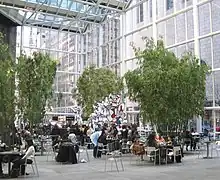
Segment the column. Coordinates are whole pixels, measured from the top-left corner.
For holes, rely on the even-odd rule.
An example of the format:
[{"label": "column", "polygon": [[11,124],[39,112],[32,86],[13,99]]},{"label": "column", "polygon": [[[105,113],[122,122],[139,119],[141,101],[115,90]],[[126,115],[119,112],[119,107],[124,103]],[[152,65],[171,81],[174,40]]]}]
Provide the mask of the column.
[{"label": "column", "polygon": [[85,42],[84,41],[84,37],[85,35],[84,34],[80,34],[81,40],[81,49],[80,58],[81,56],[80,62],[81,60],[80,65],[80,72],[81,74],[84,68],[84,59],[85,53],[84,49],[85,51],[84,46]]},{"label": "column", "polygon": [[197,7],[198,0],[193,0],[193,14],[194,30],[194,36],[195,40],[194,43],[194,47],[195,55],[198,57],[200,57],[199,40],[199,21],[198,17],[199,19],[198,14],[198,5]]},{"label": "column", "polygon": [[216,114],[215,110],[212,110],[213,123],[213,127],[214,131],[213,129],[214,134],[213,137],[215,140],[216,134]]},{"label": "column", "polygon": [[122,37],[120,45],[121,45],[121,73],[120,71],[121,76],[124,76],[125,72],[125,68],[126,68],[125,64],[126,54],[126,36],[125,38],[126,30],[126,13],[124,13],[120,16],[122,16],[121,21],[121,35]]},{"label": "column", "polygon": [[[197,7],[198,0],[193,0],[193,14],[194,30],[194,39],[195,37],[194,46],[195,56],[199,58],[200,56],[199,40],[199,22],[198,17],[199,19],[198,14],[198,5]],[[202,120],[201,116],[195,118],[196,122],[196,127],[198,133],[202,132]]]},{"label": "column", "polygon": [[[20,41],[15,44],[19,44],[18,48],[15,50],[17,51],[16,54],[15,63],[18,64],[18,58],[21,54],[22,55],[23,48],[24,34],[24,28],[25,27],[21,26],[17,28],[19,28],[20,28],[20,35],[20,39],[17,38],[17,41]],[[21,127],[21,119],[19,117],[21,114],[22,113],[19,108],[17,104],[15,106],[15,123],[16,121],[15,125],[16,124],[20,130]],[[15,74],[15,98],[16,96],[19,100],[19,89],[18,84],[19,86],[19,80],[16,72]],[[17,29],[17,32],[19,32],[19,30]],[[17,37],[19,37],[18,34],[17,35]]]},{"label": "column", "polygon": [[153,33],[153,38],[156,43],[157,41],[157,26],[156,22],[157,18],[157,1],[156,0],[152,0],[152,19],[153,27],[152,25]]},{"label": "column", "polygon": [[102,67],[103,63],[102,56],[103,51],[102,53],[102,47],[101,46],[103,43],[103,29],[102,25],[99,25],[99,30],[98,28],[99,33],[99,37],[97,37],[98,39],[98,44],[99,42],[98,46],[97,51],[99,51],[99,55],[98,53],[99,57],[99,67]]},{"label": "column", "polygon": [[[125,12],[120,16],[122,17],[121,20],[121,34],[122,38],[120,44],[121,53],[120,54],[121,63],[120,64],[120,72],[122,78],[126,72],[126,61],[125,63],[126,55],[126,51],[127,53],[126,48],[127,48],[126,45],[126,36],[125,38],[126,30],[126,12]],[[126,113],[127,105],[126,97],[124,97],[124,91],[122,94],[122,99],[123,97],[122,101],[123,101],[125,106],[124,107],[124,113]]]},{"label": "column", "polygon": [[86,66],[90,65],[89,64],[88,60],[89,62],[88,55],[88,50],[89,52],[88,43],[89,43],[88,32],[84,35],[86,36],[85,40],[86,38],[85,49],[85,57],[86,61],[85,59],[86,63]]}]

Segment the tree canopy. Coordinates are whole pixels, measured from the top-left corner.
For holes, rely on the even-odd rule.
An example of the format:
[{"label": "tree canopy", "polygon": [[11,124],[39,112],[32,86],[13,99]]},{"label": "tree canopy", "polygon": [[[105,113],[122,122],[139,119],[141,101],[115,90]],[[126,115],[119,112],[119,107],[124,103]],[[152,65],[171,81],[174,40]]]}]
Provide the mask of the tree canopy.
[{"label": "tree canopy", "polygon": [[203,64],[200,65],[198,59],[190,53],[184,54],[181,58],[177,58],[174,53],[167,50],[164,46],[163,41],[159,40],[156,45],[152,39],[146,39],[146,45],[144,50],[141,50],[133,46],[138,63],[138,68],[132,71],[128,71],[125,75],[125,78],[128,90],[129,97],[133,100],[138,102],[140,106],[141,112],[145,121],[151,122],[153,124],[160,125],[179,126],[187,123],[189,119],[195,115],[199,115],[203,114],[205,93],[205,82],[208,69],[207,65]]},{"label": "tree canopy", "polygon": [[110,94],[119,93],[123,88],[123,82],[122,78],[118,77],[114,72],[109,69],[105,68],[96,68],[92,66],[85,69],[82,74],[79,78],[77,82],[77,89],[75,89],[73,93],[73,97],[77,99],[78,103],[83,107],[83,113],[85,117],[88,117],[93,111],[93,106],[96,102],[101,101],[106,97],[110,95]]},{"label": "tree canopy", "polygon": [[14,120],[15,108],[15,75],[14,66],[15,62],[12,59],[9,52],[8,45],[4,43],[3,38],[3,36],[0,32],[0,131],[4,129],[6,125],[10,123],[13,118]]},{"label": "tree canopy", "polygon": [[54,79],[56,73],[56,69],[57,61],[52,59],[48,54],[43,54],[39,52],[35,52],[32,56],[28,56],[24,54],[19,57],[18,60],[17,71],[19,82],[19,109],[23,112],[25,117],[32,123],[39,122],[44,115],[45,108],[47,100],[52,97],[52,87]]}]

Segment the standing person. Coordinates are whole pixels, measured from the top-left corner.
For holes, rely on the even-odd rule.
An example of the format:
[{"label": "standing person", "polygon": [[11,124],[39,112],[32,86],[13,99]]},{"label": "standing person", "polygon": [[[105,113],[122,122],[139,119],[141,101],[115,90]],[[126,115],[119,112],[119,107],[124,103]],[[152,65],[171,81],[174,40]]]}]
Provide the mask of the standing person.
[{"label": "standing person", "polygon": [[101,129],[96,129],[94,133],[90,136],[91,142],[92,142],[94,146],[93,153],[93,157],[96,158],[97,158],[98,143],[98,140],[102,132],[102,131],[99,130]]},{"label": "standing person", "polygon": [[[107,130],[104,128],[101,132],[101,134],[98,139],[98,143],[104,144],[102,145],[105,146],[107,145],[107,139],[106,141],[107,134]],[[97,154],[97,158],[101,158],[102,152],[103,147],[97,147],[97,152],[98,150]]]},{"label": "standing person", "polygon": [[86,138],[88,145],[88,149],[92,149],[93,145],[91,145],[91,139],[90,138],[94,131],[92,128],[93,127],[88,126],[88,130],[86,132],[86,137],[88,138]]}]

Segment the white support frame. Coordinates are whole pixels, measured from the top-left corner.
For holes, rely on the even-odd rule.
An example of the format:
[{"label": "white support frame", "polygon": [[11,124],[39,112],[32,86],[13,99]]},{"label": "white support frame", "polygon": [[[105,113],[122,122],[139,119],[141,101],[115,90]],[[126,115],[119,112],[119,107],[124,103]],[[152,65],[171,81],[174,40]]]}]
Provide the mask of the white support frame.
[{"label": "white support frame", "polygon": [[[126,70],[126,62],[135,59],[135,57],[126,58],[127,52],[126,42],[130,36],[135,37],[135,34],[137,34],[141,31],[148,29],[151,26],[153,30],[153,37],[156,42],[157,38],[157,28],[158,23],[167,21],[168,19],[173,18],[175,19],[177,15],[185,13],[185,24],[187,25],[186,12],[193,10],[194,34],[194,38],[190,39],[187,38],[187,26],[186,28],[186,37],[185,41],[180,42],[176,42],[172,45],[166,48],[171,48],[185,44],[189,43],[194,42],[195,53],[199,58],[200,54],[199,44],[201,39],[214,36],[215,35],[220,34],[220,30],[203,35],[199,35],[198,8],[203,5],[209,3],[209,7],[212,7],[212,0],[204,0],[200,1],[196,0],[192,0],[193,4],[184,8],[180,10],[176,10],[176,3],[174,3],[174,13],[168,15],[164,15],[164,17],[160,18],[157,17],[157,4],[156,0],[152,0],[152,22],[145,22],[144,20],[144,25],[133,29],[128,33],[126,28],[128,21],[127,14],[132,11],[136,8],[142,3],[148,3],[148,0],[142,0],[139,2],[131,5],[121,10],[117,10],[112,8],[101,5],[101,2],[116,2],[116,0],[106,0],[98,1],[98,3],[88,2],[80,0],[77,0],[73,2],[79,2],[85,4],[87,6],[91,5],[95,7],[102,7],[107,10],[111,10],[113,12],[106,11],[104,15],[111,15],[111,18],[107,18],[103,23],[99,23],[91,22],[93,23],[85,22],[91,25],[87,26],[97,25],[85,32],[80,29],[78,30],[82,33],[80,35],[75,34],[76,37],[75,44],[77,44],[79,39],[80,39],[81,44],[78,45],[79,49],[77,48],[73,52],[68,49],[70,49],[69,44],[67,50],[61,50],[62,48],[57,48],[37,47],[28,47],[23,45],[23,40],[20,41],[21,49],[26,48],[38,50],[48,51],[52,53],[60,54],[61,53],[67,54],[69,63],[71,55],[74,55],[78,66],[80,60],[80,66],[74,70],[70,72],[64,70],[56,71],[60,74],[67,75],[73,75],[78,77],[82,73],[84,66],[84,57],[88,66],[89,64],[89,58],[88,53],[90,53],[88,44],[89,40],[88,37],[90,32],[94,31],[97,26],[102,26],[105,24],[111,23],[111,19],[117,18],[119,14],[121,17],[121,35],[113,39],[108,39],[106,43],[100,37],[100,42],[97,47],[95,44],[91,49],[91,51],[95,50],[99,50],[99,60],[100,58],[99,66],[102,66],[101,57],[102,59],[102,47],[113,43],[120,40],[120,59],[116,62],[112,61],[105,65],[105,67],[111,67],[115,65],[120,64],[120,74],[123,76]],[[76,21],[84,22],[87,20],[84,18],[79,16],[75,18],[68,17],[68,13],[64,19],[73,23]],[[213,81],[212,80],[213,92],[213,111],[215,107],[214,79],[214,75],[212,75]],[[60,42],[62,35],[62,30],[65,26],[61,27],[57,38],[59,39],[60,47],[63,45]],[[220,70],[220,68],[215,68],[213,64],[213,51],[212,54],[212,72]],[[0,7],[5,7],[13,9],[21,10],[22,8],[10,7],[0,4]],[[60,18],[60,16],[57,9],[57,12],[52,16]],[[46,29],[42,27],[37,27],[40,31],[40,33]],[[29,21],[32,27],[36,22]],[[31,10],[22,9],[24,12],[30,12]],[[65,33],[70,35],[69,28],[67,27],[68,31]],[[86,40],[86,46],[84,50],[84,40]],[[211,49],[213,49],[213,42],[211,42]],[[63,19],[61,26],[66,22]],[[212,18],[212,14],[210,11],[210,19]],[[210,27],[212,30],[212,23],[210,23]],[[177,33],[175,30],[175,40]],[[47,12],[43,12],[41,13],[47,14]],[[68,94],[70,92],[64,92],[64,93]],[[81,37],[86,36],[86,39]],[[165,26],[165,33],[167,30]],[[50,8],[48,7],[46,11]],[[89,8],[86,9],[89,11]],[[81,49],[81,52],[78,50]],[[78,72],[80,69],[80,73]],[[175,22],[176,25],[176,19]]]},{"label": "white support frame", "polygon": [[[183,45],[194,42],[194,48],[196,57],[200,57],[200,40],[203,39],[210,37],[211,39],[211,48],[212,72],[220,71],[220,68],[215,68],[213,60],[214,56],[213,51],[213,36],[219,35],[220,34],[220,30],[218,31],[213,32],[212,29],[212,13],[211,9],[213,5],[214,6],[219,7],[219,11],[220,10],[220,6],[216,5],[212,0],[191,0],[193,1],[192,5],[185,5],[185,8],[184,8],[180,10],[174,10],[174,13],[165,16],[161,18],[156,19],[155,20],[153,15],[152,19],[153,19],[152,23],[149,23],[142,26],[139,26],[133,27],[133,29],[125,34],[122,35],[126,37],[131,37],[136,34],[150,27],[151,26],[153,26],[153,38],[156,39],[157,25],[158,23],[163,22],[171,18],[175,18],[178,15],[184,13],[185,15],[186,35],[185,33],[186,38],[185,41],[180,42],[176,42],[176,43],[166,47],[169,48],[174,48],[178,46]],[[208,33],[204,35],[200,35],[199,32],[199,19],[198,9],[204,5],[209,5],[210,11],[210,25],[209,23],[210,29],[210,33]],[[192,39],[188,39],[187,24],[187,18],[186,12],[188,12],[189,11],[193,11],[193,15],[194,31],[194,36]],[[212,96],[213,103],[212,107],[205,107],[205,110],[213,110],[213,117],[215,118],[216,115],[214,110],[219,110],[220,108],[220,107],[216,107],[215,102],[215,79],[213,73],[212,74],[212,91],[213,89]],[[128,12],[133,10],[134,8],[138,6],[138,4],[134,4],[136,5],[132,5],[124,12],[128,13]],[[121,59],[121,63],[122,61],[124,62],[131,61],[135,59],[135,57],[127,57],[125,60]],[[199,117],[197,122],[201,123],[201,117],[200,119]],[[154,5],[152,6],[155,7],[156,2],[154,1],[153,0]],[[156,9],[154,7],[153,9],[153,14]],[[214,125],[215,127],[216,123],[214,120]],[[177,33],[178,32],[175,32],[175,38]],[[174,5],[174,9],[176,9],[175,4]],[[200,123],[200,127],[199,130],[201,128],[201,124]]]}]

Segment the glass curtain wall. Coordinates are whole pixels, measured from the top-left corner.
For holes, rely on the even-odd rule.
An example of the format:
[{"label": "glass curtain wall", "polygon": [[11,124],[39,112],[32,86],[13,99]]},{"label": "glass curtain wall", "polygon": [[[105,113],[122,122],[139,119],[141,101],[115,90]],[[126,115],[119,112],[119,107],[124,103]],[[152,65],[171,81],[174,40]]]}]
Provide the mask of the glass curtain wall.
[{"label": "glass curtain wall", "polygon": [[[167,48],[178,56],[187,51],[191,51],[201,59],[201,63],[207,63],[211,68],[212,73],[207,76],[206,87],[205,113],[204,122],[207,126],[213,126],[215,120],[218,126],[219,121],[220,99],[219,93],[220,83],[220,51],[219,47],[220,39],[220,0],[215,0],[211,1],[207,0],[148,0],[139,6],[134,6],[141,1],[133,1],[129,10],[125,14],[125,19],[126,29],[124,34],[126,47],[125,45],[124,49],[125,58],[121,59],[121,60],[126,62],[123,68],[127,71],[136,67],[136,60],[130,44],[132,41],[138,47],[143,48],[144,44],[141,37],[152,37],[155,39],[162,38],[164,41]],[[130,102],[126,104],[130,108],[137,105]],[[143,16],[142,11],[145,12]]]},{"label": "glass curtain wall", "polygon": [[34,52],[38,51],[40,52],[49,53],[53,58],[58,60],[59,64],[57,67],[57,72],[53,87],[54,94],[52,108],[53,106],[53,112],[59,112],[71,113],[71,107],[77,104],[72,97],[72,90],[76,87],[76,83],[80,75],[85,67],[92,64],[98,67],[107,67],[113,70],[116,74],[120,75],[120,43],[121,39],[120,34],[120,18],[117,16],[109,17],[103,24],[90,24],[86,33],[80,34],[49,29],[36,27],[18,27],[17,34],[17,56],[19,56],[20,48],[27,54],[30,55]]},{"label": "glass curtain wall", "polygon": [[75,86],[84,65],[82,62],[83,57],[85,56],[85,52],[82,48],[81,44],[83,44],[83,35],[49,29],[40,28],[34,27],[29,27],[25,26],[23,27],[17,27],[17,56],[19,56],[20,48],[28,55],[30,55],[34,52],[41,52],[50,54],[51,57],[59,61],[59,63],[57,67],[57,71],[56,76],[54,81],[53,90],[54,93],[52,101],[53,112],[68,112],[68,108],[60,108],[65,107],[74,106],[76,102],[72,98],[72,91]]},{"label": "glass curtain wall", "polygon": [[85,41],[84,49],[86,53],[86,58],[87,60],[85,65],[90,65],[92,64],[97,66],[98,67],[107,67],[113,70],[116,74],[120,75],[120,43],[121,39],[120,34],[120,20],[119,15],[117,16],[108,17],[104,23],[97,25],[90,25],[87,32],[85,34]]}]

